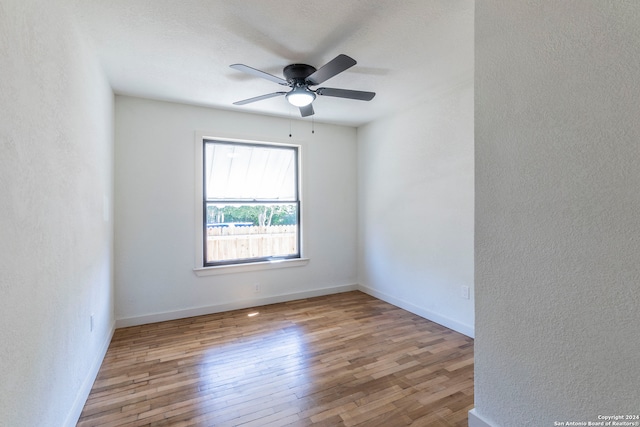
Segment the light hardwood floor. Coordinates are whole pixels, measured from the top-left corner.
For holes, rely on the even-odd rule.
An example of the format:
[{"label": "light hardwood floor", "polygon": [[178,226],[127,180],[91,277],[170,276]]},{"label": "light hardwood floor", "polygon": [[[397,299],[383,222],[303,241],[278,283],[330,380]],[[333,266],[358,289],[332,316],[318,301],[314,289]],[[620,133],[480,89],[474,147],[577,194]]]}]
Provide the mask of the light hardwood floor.
[{"label": "light hardwood floor", "polygon": [[467,413],[473,406],[473,340],[465,336],[358,291],[121,329],[117,329],[77,426],[234,426],[253,427],[282,426],[467,426]]}]

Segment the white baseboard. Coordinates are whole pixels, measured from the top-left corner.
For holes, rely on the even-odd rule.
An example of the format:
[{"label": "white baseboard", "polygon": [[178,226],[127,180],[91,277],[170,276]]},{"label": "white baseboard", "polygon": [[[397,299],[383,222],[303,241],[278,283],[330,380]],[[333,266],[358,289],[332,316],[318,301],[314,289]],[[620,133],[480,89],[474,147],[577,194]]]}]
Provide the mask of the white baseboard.
[{"label": "white baseboard", "polygon": [[110,331],[107,335],[98,354],[95,358],[77,394],[73,405],[63,425],[66,427],[75,427],[78,421],[86,402],[99,371],[112,339],[116,326],[115,328],[115,321],[111,326]]},{"label": "white baseboard", "polygon": [[468,426],[471,427],[496,427],[478,415],[475,409],[475,408],[468,412]]},{"label": "white baseboard", "polygon": [[116,319],[116,328],[120,328],[158,322],[210,314],[266,305],[297,300],[301,299],[352,291],[358,290],[358,284],[351,284],[302,292],[278,295],[269,297],[246,300],[236,301],[230,303],[179,310],[125,318]]},{"label": "white baseboard", "polygon": [[396,298],[384,293],[362,285],[358,285],[358,290],[415,314],[472,338],[474,338],[475,333],[473,326],[465,324],[459,322],[429,310],[420,307],[400,299]]}]

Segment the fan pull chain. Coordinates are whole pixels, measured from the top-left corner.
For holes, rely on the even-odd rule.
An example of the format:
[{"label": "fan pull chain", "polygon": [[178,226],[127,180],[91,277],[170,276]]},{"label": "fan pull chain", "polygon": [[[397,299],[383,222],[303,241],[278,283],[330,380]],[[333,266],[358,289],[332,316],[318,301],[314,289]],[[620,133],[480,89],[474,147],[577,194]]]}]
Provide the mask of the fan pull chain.
[{"label": "fan pull chain", "polygon": [[292,135],[292,126],[291,111],[291,107],[288,108],[289,118],[289,136],[291,139]]},{"label": "fan pull chain", "polygon": [[315,129],[314,125],[315,121],[314,122],[314,118],[312,115],[312,134],[315,134]]}]

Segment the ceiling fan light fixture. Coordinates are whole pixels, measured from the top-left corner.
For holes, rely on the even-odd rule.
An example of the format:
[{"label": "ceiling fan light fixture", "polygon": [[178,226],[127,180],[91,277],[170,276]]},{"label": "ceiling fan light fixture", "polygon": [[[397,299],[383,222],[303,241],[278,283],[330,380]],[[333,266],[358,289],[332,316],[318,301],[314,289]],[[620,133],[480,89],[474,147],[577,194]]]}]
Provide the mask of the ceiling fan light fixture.
[{"label": "ceiling fan light fixture", "polygon": [[316,94],[310,90],[306,87],[298,86],[285,95],[289,103],[297,107],[303,107],[308,105],[312,103],[316,98]]}]

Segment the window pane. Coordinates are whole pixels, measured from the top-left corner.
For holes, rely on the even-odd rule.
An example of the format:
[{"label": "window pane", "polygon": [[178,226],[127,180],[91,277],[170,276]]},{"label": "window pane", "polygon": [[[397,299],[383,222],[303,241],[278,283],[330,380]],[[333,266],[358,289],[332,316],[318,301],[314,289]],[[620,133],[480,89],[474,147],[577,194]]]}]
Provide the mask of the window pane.
[{"label": "window pane", "polygon": [[252,260],[275,258],[298,257],[298,203],[250,203],[230,203],[224,204],[206,203],[206,245],[205,249],[206,263],[221,263],[232,260]]},{"label": "window pane", "polygon": [[241,143],[204,140],[204,243],[204,265],[218,265],[300,257],[300,244],[299,221],[300,204],[297,185],[298,181],[298,152],[296,147],[251,143]]},{"label": "window pane", "polygon": [[206,142],[205,147],[205,178],[206,200],[271,200],[296,201],[296,152],[294,148],[270,146],[262,146],[213,142]]}]

